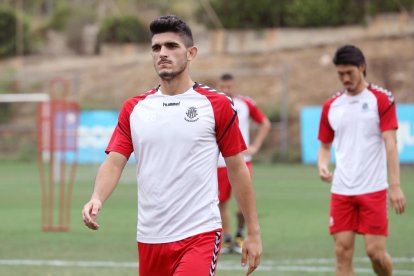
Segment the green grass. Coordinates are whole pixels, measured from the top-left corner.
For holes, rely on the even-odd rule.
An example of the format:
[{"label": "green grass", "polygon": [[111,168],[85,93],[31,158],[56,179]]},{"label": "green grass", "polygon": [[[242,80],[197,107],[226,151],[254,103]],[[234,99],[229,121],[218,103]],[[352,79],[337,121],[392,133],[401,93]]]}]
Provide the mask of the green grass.
[{"label": "green grass", "polygon": [[[66,267],[50,266],[14,266],[1,264],[2,260],[16,259],[21,260],[57,260],[68,261],[137,262],[137,253],[135,239],[136,215],[136,188],[133,166],[128,166],[117,189],[105,205],[99,218],[101,229],[97,231],[87,230],[81,220],[81,209],[90,196],[93,181],[97,166],[79,166],[73,196],[70,232],[41,232],[41,200],[39,179],[36,165],[28,163],[2,162],[0,166],[0,220],[0,275],[137,275],[135,267],[114,268],[70,266]],[[277,268],[294,265],[333,268],[333,263],[320,264],[315,261],[307,264],[289,263],[299,259],[333,259],[333,244],[328,232],[328,214],[329,186],[319,181],[315,167],[299,165],[255,165],[254,170],[255,187],[264,248],[263,257],[263,269],[257,271],[255,275],[332,275],[332,272],[307,273],[299,271],[276,271]],[[409,206],[405,215],[397,216],[390,211],[390,236],[388,246],[389,253],[395,257],[414,258],[414,213],[411,200],[414,196],[414,174],[413,167],[402,167],[402,183]],[[219,263],[218,276],[243,275],[243,271],[238,269],[239,255],[220,256],[222,270]],[[357,268],[370,268],[369,263],[358,261],[364,256],[363,241],[359,236],[355,255]],[[414,262],[395,262],[395,269],[409,272],[399,275],[414,275]],[[231,208],[234,215],[235,204],[232,200]],[[232,224],[236,218],[232,216]],[[231,264],[237,267],[231,269]]]}]

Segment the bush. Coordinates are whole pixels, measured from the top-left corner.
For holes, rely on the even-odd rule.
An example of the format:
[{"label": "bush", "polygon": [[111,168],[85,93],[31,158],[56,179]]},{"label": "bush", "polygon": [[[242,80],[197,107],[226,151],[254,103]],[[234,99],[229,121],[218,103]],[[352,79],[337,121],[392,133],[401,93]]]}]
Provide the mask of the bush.
[{"label": "bush", "polygon": [[66,6],[59,6],[53,13],[50,19],[49,24],[49,28],[54,30],[61,31],[65,29],[67,25],[69,20],[73,14],[75,12],[70,7]]},{"label": "bush", "polygon": [[[211,0],[211,5],[222,22],[224,28],[231,29],[246,29],[268,27],[273,27],[283,25],[283,15],[287,0],[279,0],[276,5],[274,0],[258,0],[254,1],[236,0],[227,1],[215,0]],[[197,18],[208,26],[210,27],[214,27],[201,6],[197,12]]]},{"label": "bush", "polygon": [[[12,69],[6,69],[2,76],[3,78],[4,79],[0,79],[0,94],[14,93],[18,91],[19,87],[18,82],[15,77],[16,72]],[[4,102],[5,103],[0,103],[0,124],[8,122],[10,120],[12,113],[12,103]]]},{"label": "bush", "polygon": [[[393,1],[387,0],[350,0],[346,1],[342,0],[258,0],[254,1],[238,0],[225,1],[219,0],[210,0],[212,7],[215,11],[226,29],[250,29],[280,27],[311,27],[334,26],[365,23],[366,15],[375,15],[382,12],[399,11],[402,9],[410,10],[414,8],[414,0],[408,0]],[[207,16],[205,10],[200,6],[197,12],[197,18],[209,27],[214,27],[211,21]]]},{"label": "bush", "polygon": [[286,9],[286,22],[288,26],[295,27],[310,27],[333,26],[364,23],[364,6],[361,7],[360,1],[352,0],[354,1],[328,0],[315,0],[311,1],[303,0],[292,0]]},{"label": "bush", "polygon": [[80,54],[84,54],[84,28],[87,24],[91,24],[94,20],[94,16],[88,13],[84,12],[82,13],[78,13],[74,14],[68,22],[66,26],[65,31],[67,38],[67,44],[71,49]]},{"label": "bush", "polygon": [[149,35],[146,26],[139,20],[133,16],[123,16],[121,17],[111,17],[106,19],[101,26],[100,31],[100,39],[102,42],[117,43],[128,43],[135,42],[133,43],[147,42],[149,39]]},{"label": "bush", "polygon": [[414,7],[414,1],[412,0],[401,0],[397,1],[381,0],[375,0],[373,4],[372,2],[369,8],[370,15],[374,15],[378,13],[385,12],[394,12],[401,11],[401,9],[405,9],[409,11],[413,9]]},{"label": "bush", "polygon": [[65,33],[67,40],[67,44],[71,49],[80,54],[82,54],[84,49],[83,48],[84,39],[83,34],[83,29],[87,24],[91,24],[95,22],[96,18],[95,11],[86,9],[81,9],[74,6],[61,5],[56,8],[51,17],[47,28],[64,33]]},{"label": "bush", "polygon": [[[8,9],[0,9],[0,57],[11,56],[15,55],[17,50],[16,37],[16,30],[18,19],[13,11]],[[29,39],[28,24],[25,22],[23,22],[23,39],[24,53],[29,53]],[[19,19],[23,20],[22,18]]]},{"label": "bush", "polygon": [[[346,1],[336,0],[293,0],[289,1],[285,0],[279,0],[276,6],[273,0],[264,0],[250,1],[238,0],[226,1],[214,0],[211,5],[217,13],[225,28],[233,29],[249,29],[279,27],[305,27],[332,26],[345,24],[358,23],[364,19],[363,14],[365,10],[356,5],[357,0]],[[199,17],[211,27],[211,24],[204,14],[204,10],[199,9]]]}]

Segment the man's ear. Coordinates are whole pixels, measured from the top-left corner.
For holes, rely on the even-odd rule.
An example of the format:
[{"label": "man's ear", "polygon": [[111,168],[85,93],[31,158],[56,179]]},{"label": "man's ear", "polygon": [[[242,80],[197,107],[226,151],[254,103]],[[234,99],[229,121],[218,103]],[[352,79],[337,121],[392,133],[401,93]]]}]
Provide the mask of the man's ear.
[{"label": "man's ear", "polygon": [[364,75],[365,75],[366,69],[366,64],[360,64],[358,67],[359,69],[363,74]]},{"label": "man's ear", "polygon": [[196,56],[198,52],[198,48],[195,46],[193,46],[187,49],[187,60],[189,61],[193,60]]}]

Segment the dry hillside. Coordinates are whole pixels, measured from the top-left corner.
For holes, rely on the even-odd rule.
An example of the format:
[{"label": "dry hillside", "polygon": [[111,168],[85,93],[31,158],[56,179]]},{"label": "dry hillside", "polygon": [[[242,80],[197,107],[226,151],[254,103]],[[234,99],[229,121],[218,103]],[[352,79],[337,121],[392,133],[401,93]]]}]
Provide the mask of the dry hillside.
[{"label": "dry hillside", "polygon": [[[300,151],[299,130],[299,111],[302,106],[311,105],[319,105],[325,99],[341,88],[330,60],[338,44],[329,46],[309,47],[258,54],[242,55],[234,54],[200,55],[190,67],[194,80],[214,86],[217,77],[224,71],[235,72],[240,93],[252,97],[270,115],[275,118],[280,110],[280,99],[283,92],[283,76],[277,72],[286,66],[288,71],[289,147],[291,156],[297,157]],[[56,76],[62,76],[70,80],[72,97],[78,99],[83,109],[118,109],[126,98],[146,91],[157,84],[157,78],[154,73],[149,53],[133,56],[79,57],[56,58],[54,59],[30,58],[24,61],[24,66],[19,69],[18,91],[48,91],[48,81]],[[414,37],[378,39],[350,42],[362,48],[366,55],[368,66],[368,80],[393,91],[398,102],[414,102]],[[36,130],[33,120],[35,111],[34,105],[26,104],[27,108],[14,109],[12,124],[21,128]],[[264,156],[269,158],[278,151],[278,133],[276,129],[266,141]],[[16,61],[10,60],[0,64],[0,73],[4,74]],[[272,75],[262,75],[267,69],[276,73]],[[34,139],[28,139],[30,145]],[[10,139],[15,146],[15,139]],[[252,72],[245,75],[245,71]]]}]

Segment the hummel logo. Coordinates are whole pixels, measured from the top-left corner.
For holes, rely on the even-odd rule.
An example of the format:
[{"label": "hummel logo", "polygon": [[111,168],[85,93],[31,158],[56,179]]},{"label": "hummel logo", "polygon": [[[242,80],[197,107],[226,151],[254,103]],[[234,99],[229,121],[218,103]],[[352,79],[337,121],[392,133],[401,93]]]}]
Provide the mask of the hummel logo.
[{"label": "hummel logo", "polygon": [[180,104],[180,102],[176,102],[166,103],[163,102],[163,106],[165,107],[172,106],[179,106]]}]

